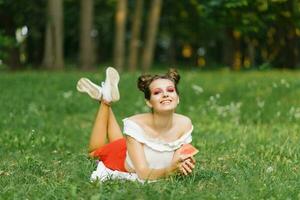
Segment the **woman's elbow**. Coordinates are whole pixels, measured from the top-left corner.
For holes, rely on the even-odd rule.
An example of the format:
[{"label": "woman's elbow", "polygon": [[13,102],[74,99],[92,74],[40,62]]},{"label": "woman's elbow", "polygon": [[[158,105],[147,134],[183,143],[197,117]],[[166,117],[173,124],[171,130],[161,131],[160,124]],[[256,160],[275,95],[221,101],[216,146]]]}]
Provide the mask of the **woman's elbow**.
[{"label": "woman's elbow", "polygon": [[150,170],[149,169],[145,167],[146,168],[140,168],[136,170],[137,176],[138,174],[139,179],[144,180],[149,180]]}]

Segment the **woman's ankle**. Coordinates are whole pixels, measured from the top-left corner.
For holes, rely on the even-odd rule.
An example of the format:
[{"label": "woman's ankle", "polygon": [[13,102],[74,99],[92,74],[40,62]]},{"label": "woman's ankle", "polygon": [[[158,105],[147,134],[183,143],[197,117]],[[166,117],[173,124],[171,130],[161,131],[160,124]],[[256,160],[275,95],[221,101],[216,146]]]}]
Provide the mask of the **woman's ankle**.
[{"label": "woman's ankle", "polygon": [[103,99],[100,101],[100,104],[102,104],[110,107],[112,102],[107,101]]}]

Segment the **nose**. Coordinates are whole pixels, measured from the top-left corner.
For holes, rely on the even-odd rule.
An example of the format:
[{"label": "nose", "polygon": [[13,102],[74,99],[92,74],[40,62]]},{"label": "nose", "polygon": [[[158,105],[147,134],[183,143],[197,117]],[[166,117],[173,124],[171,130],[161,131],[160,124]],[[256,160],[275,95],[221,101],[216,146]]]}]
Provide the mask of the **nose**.
[{"label": "nose", "polygon": [[168,92],[164,91],[163,93],[163,97],[168,97],[169,96]]}]

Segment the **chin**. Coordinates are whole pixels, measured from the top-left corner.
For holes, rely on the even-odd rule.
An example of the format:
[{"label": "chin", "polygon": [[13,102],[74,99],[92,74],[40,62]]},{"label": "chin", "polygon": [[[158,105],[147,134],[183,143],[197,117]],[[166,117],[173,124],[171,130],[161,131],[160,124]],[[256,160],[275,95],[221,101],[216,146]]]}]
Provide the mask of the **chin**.
[{"label": "chin", "polygon": [[173,111],[174,112],[177,106],[175,105],[167,105],[169,106],[164,106],[157,109],[158,112],[172,112]]}]

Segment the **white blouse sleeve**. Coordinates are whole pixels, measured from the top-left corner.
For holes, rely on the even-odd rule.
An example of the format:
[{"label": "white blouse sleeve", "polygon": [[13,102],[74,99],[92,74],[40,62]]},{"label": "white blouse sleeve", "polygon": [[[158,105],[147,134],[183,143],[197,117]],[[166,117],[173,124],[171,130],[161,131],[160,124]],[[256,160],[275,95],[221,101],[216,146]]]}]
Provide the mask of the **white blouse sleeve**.
[{"label": "white blouse sleeve", "polygon": [[138,141],[142,143],[145,143],[144,130],[137,124],[131,120],[127,118],[126,118],[124,119],[123,120],[124,125],[123,132],[124,134],[132,137]]}]

